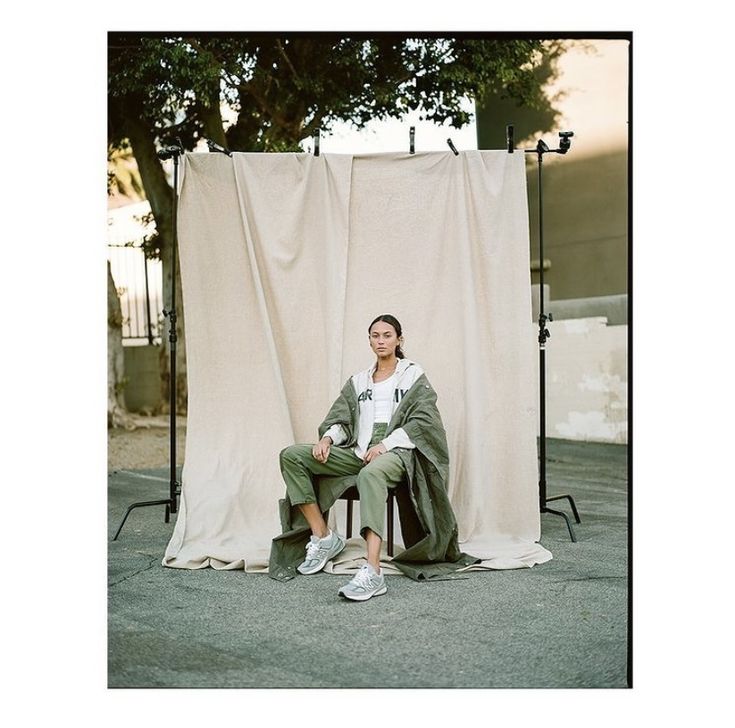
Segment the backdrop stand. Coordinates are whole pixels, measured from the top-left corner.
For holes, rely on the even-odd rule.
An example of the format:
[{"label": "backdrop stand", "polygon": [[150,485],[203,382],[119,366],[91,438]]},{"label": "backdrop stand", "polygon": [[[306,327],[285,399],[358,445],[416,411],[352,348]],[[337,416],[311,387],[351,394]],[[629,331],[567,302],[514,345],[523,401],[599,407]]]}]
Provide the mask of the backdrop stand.
[{"label": "backdrop stand", "polygon": [[[572,541],[577,542],[570,520],[565,513],[550,508],[546,505],[553,500],[568,499],[576,522],[581,523],[575,503],[571,495],[565,494],[548,497],[546,479],[545,378],[545,344],[550,335],[545,323],[552,320],[552,314],[544,314],[543,273],[543,218],[542,195],[542,164],[543,154],[548,152],[566,154],[571,145],[572,132],[560,132],[560,145],[558,149],[551,149],[539,138],[536,148],[523,150],[527,153],[537,153],[538,159],[539,212],[540,303],[539,323],[539,397],[540,401],[539,492],[540,512],[558,515],[564,518]],[[158,505],[166,505],[164,521],[169,522],[171,513],[176,513],[178,500],[181,491],[180,484],[176,478],[176,360],[176,318],[175,295],[177,239],[176,219],[178,191],[178,172],[179,158],[185,152],[180,141],[177,145],[166,147],[157,153],[161,160],[172,158],[174,162],[173,209],[172,293],[171,311],[162,311],[169,320],[170,365],[170,479],[169,498],[135,503],[129,506],[113,538],[116,540],[131,511],[135,508]],[[506,126],[507,153],[514,153],[513,126]],[[230,151],[208,140],[209,152],[219,152],[231,156]],[[315,131],[314,138],[314,155],[319,156],[320,129]],[[414,140],[414,128],[410,132],[410,154],[415,153]],[[449,137],[447,143],[456,157],[459,153]]]},{"label": "backdrop stand", "polygon": [[177,340],[176,325],[177,318],[176,309],[177,226],[178,169],[180,156],[184,153],[183,145],[177,139],[177,145],[166,147],[157,152],[158,157],[163,160],[172,158],[174,163],[173,206],[172,218],[173,224],[171,310],[162,312],[169,319],[170,365],[170,384],[169,388],[170,400],[170,471],[169,498],[134,503],[129,506],[112,540],[117,539],[132,509],[149,506],[165,505],[164,523],[169,523],[171,513],[177,513],[178,497],[181,493],[180,484],[177,480],[176,473],[176,344]]},{"label": "backdrop stand", "polygon": [[[539,297],[539,316],[538,320],[539,330],[538,340],[539,346],[539,418],[540,422],[539,449],[539,504],[541,513],[549,513],[560,516],[565,520],[572,542],[577,542],[571,522],[565,513],[548,507],[548,503],[555,500],[567,499],[571,507],[576,523],[581,522],[574,500],[570,494],[547,496],[546,470],[546,434],[545,411],[546,400],[545,379],[545,352],[546,340],[551,336],[545,324],[553,319],[551,313],[544,314],[544,280],[543,229],[542,170],[543,154],[550,153],[566,154],[571,145],[572,132],[559,132],[560,141],[558,149],[550,149],[540,138],[535,148],[522,150],[526,153],[536,153],[538,160],[538,194],[540,282]],[[507,125],[506,132],[508,153],[514,153],[513,138],[513,125]]]}]

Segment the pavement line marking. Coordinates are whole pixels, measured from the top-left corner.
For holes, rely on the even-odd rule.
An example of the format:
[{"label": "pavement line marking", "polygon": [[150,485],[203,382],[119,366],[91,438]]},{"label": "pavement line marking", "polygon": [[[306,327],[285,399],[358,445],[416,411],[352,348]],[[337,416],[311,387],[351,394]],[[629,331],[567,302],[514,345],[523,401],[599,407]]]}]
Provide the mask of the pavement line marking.
[{"label": "pavement line marking", "polygon": [[129,475],[140,478],[164,482],[170,482],[170,479],[158,476],[153,476],[135,472],[136,471],[122,470],[117,471],[117,472]]}]

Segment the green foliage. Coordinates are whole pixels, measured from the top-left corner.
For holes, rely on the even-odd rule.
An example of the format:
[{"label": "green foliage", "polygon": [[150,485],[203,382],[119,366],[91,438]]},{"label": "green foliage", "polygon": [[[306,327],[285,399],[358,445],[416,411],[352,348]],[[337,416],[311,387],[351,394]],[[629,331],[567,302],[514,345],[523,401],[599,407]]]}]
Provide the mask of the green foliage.
[{"label": "green foliage", "polygon": [[[505,127],[509,122],[514,125],[516,146],[521,147],[527,144],[533,144],[537,135],[553,129],[561,122],[560,113],[555,106],[564,96],[564,92],[557,92],[552,96],[548,96],[548,87],[558,77],[558,59],[572,45],[576,48],[585,50],[589,47],[583,40],[545,42],[543,55],[527,67],[529,72],[515,78],[505,73],[501,76],[506,82],[498,81],[488,83],[476,98],[476,118],[478,125],[478,147],[484,149],[496,149],[505,147]],[[545,89],[544,93],[539,94],[539,89]],[[530,79],[531,73],[535,80]]]},{"label": "green foliage", "polygon": [[[199,139],[216,137],[234,151],[302,152],[300,144],[319,128],[327,132],[338,122],[347,122],[360,129],[373,119],[401,118],[408,111],[418,111],[421,119],[460,128],[470,122],[470,114],[462,108],[465,97],[475,98],[486,107],[498,108],[504,98],[533,110],[541,126],[552,125],[558,115],[542,89],[556,77],[556,63],[566,44],[559,41],[417,37],[399,35],[272,33],[241,34],[201,33],[181,35],[118,32],[108,34],[108,158],[112,174],[108,174],[108,191],[150,200],[157,228],[142,241],[147,257],[161,257],[162,251],[171,249],[172,224],[168,185],[155,156],[155,147],[180,139],[186,149],[193,149]],[[135,138],[136,171],[121,165],[130,158],[130,138]],[[237,114],[234,123],[224,125],[219,111],[223,105]]]},{"label": "green foliage", "polygon": [[419,110],[423,119],[460,128],[471,120],[461,105],[467,95],[481,100],[497,94],[533,108],[550,109],[537,70],[545,64],[548,71],[543,78],[547,81],[554,78],[556,60],[565,47],[561,42],[495,39],[412,38],[401,35],[349,36],[326,33],[310,34],[197,34],[182,36],[130,33],[109,34],[109,145],[119,148],[126,138],[126,110],[136,108],[136,116],[148,125],[151,135],[159,141],[179,137],[188,149],[204,134],[207,116],[223,102],[237,112],[237,120],[225,131],[229,149],[244,151],[301,151],[299,143],[319,128],[328,132],[337,121],[347,121],[359,130],[373,119],[399,118],[409,110]]}]

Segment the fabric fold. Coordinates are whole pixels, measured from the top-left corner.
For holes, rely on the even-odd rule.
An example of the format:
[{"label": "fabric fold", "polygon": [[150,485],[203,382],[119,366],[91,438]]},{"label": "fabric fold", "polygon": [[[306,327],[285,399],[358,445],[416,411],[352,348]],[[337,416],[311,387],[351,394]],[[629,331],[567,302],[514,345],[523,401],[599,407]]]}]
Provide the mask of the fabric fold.
[{"label": "fabric fold", "polygon": [[[315,158],[307,154],[235,154],[231,156],[187,153],[178,213],[178,234],[184,308],[187,318],[188,407],[186,457],[182,477],[182,507],[162,562],[165,566],[266,569],[272,535],[279,526],[277,503],[283,492],[277,454],[285,446],[315,430],[321,418],[316,413],[340,388],[333,350],[341,341],[344,304],[351,161],[349,156]],[[307,383],[303,373],[317,374]]]},{"label": "fabric fold", "polygon": [[[179,568],[239,568],[261,572],[269,567],[271,540],[282,528],[278,505],[285,492],[278,465],[280,450],[295,442],[315,442],[318,427],[347,377],[371,365],[366,326],[379,314],[392,313],[403,323],[406,356],[420,363],[436,391],[449,447],[448,497],[456,516],[460,549],[482,560],[466,568],[520,568],[547,561],[552,555],[540,545],[533,328],[531,324],[528,218],[524,156],[492,151],[370,155],[284,154],[185,154],[178,214],[178,236],[185,315],[189,408],[181,509],[162,564]],[[341,518],[342,502],[336,499],[329,509],[332,519]],[[404,538],[398,525],[396,542]]]}]

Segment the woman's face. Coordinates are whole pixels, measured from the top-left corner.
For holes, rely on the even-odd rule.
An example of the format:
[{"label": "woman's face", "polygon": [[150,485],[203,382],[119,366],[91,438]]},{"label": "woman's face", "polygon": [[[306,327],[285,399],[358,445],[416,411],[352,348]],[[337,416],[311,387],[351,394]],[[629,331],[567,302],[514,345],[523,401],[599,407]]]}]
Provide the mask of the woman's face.
[{"label": "woman's face", "polygon": [[402,343],[402,339],[399,339],[393,326],[386,322],[381,321],[374,323],[370,330],[369,337],[370,345],[375,354],[380,358],[390,357],[395,354],[395,349]]}]

